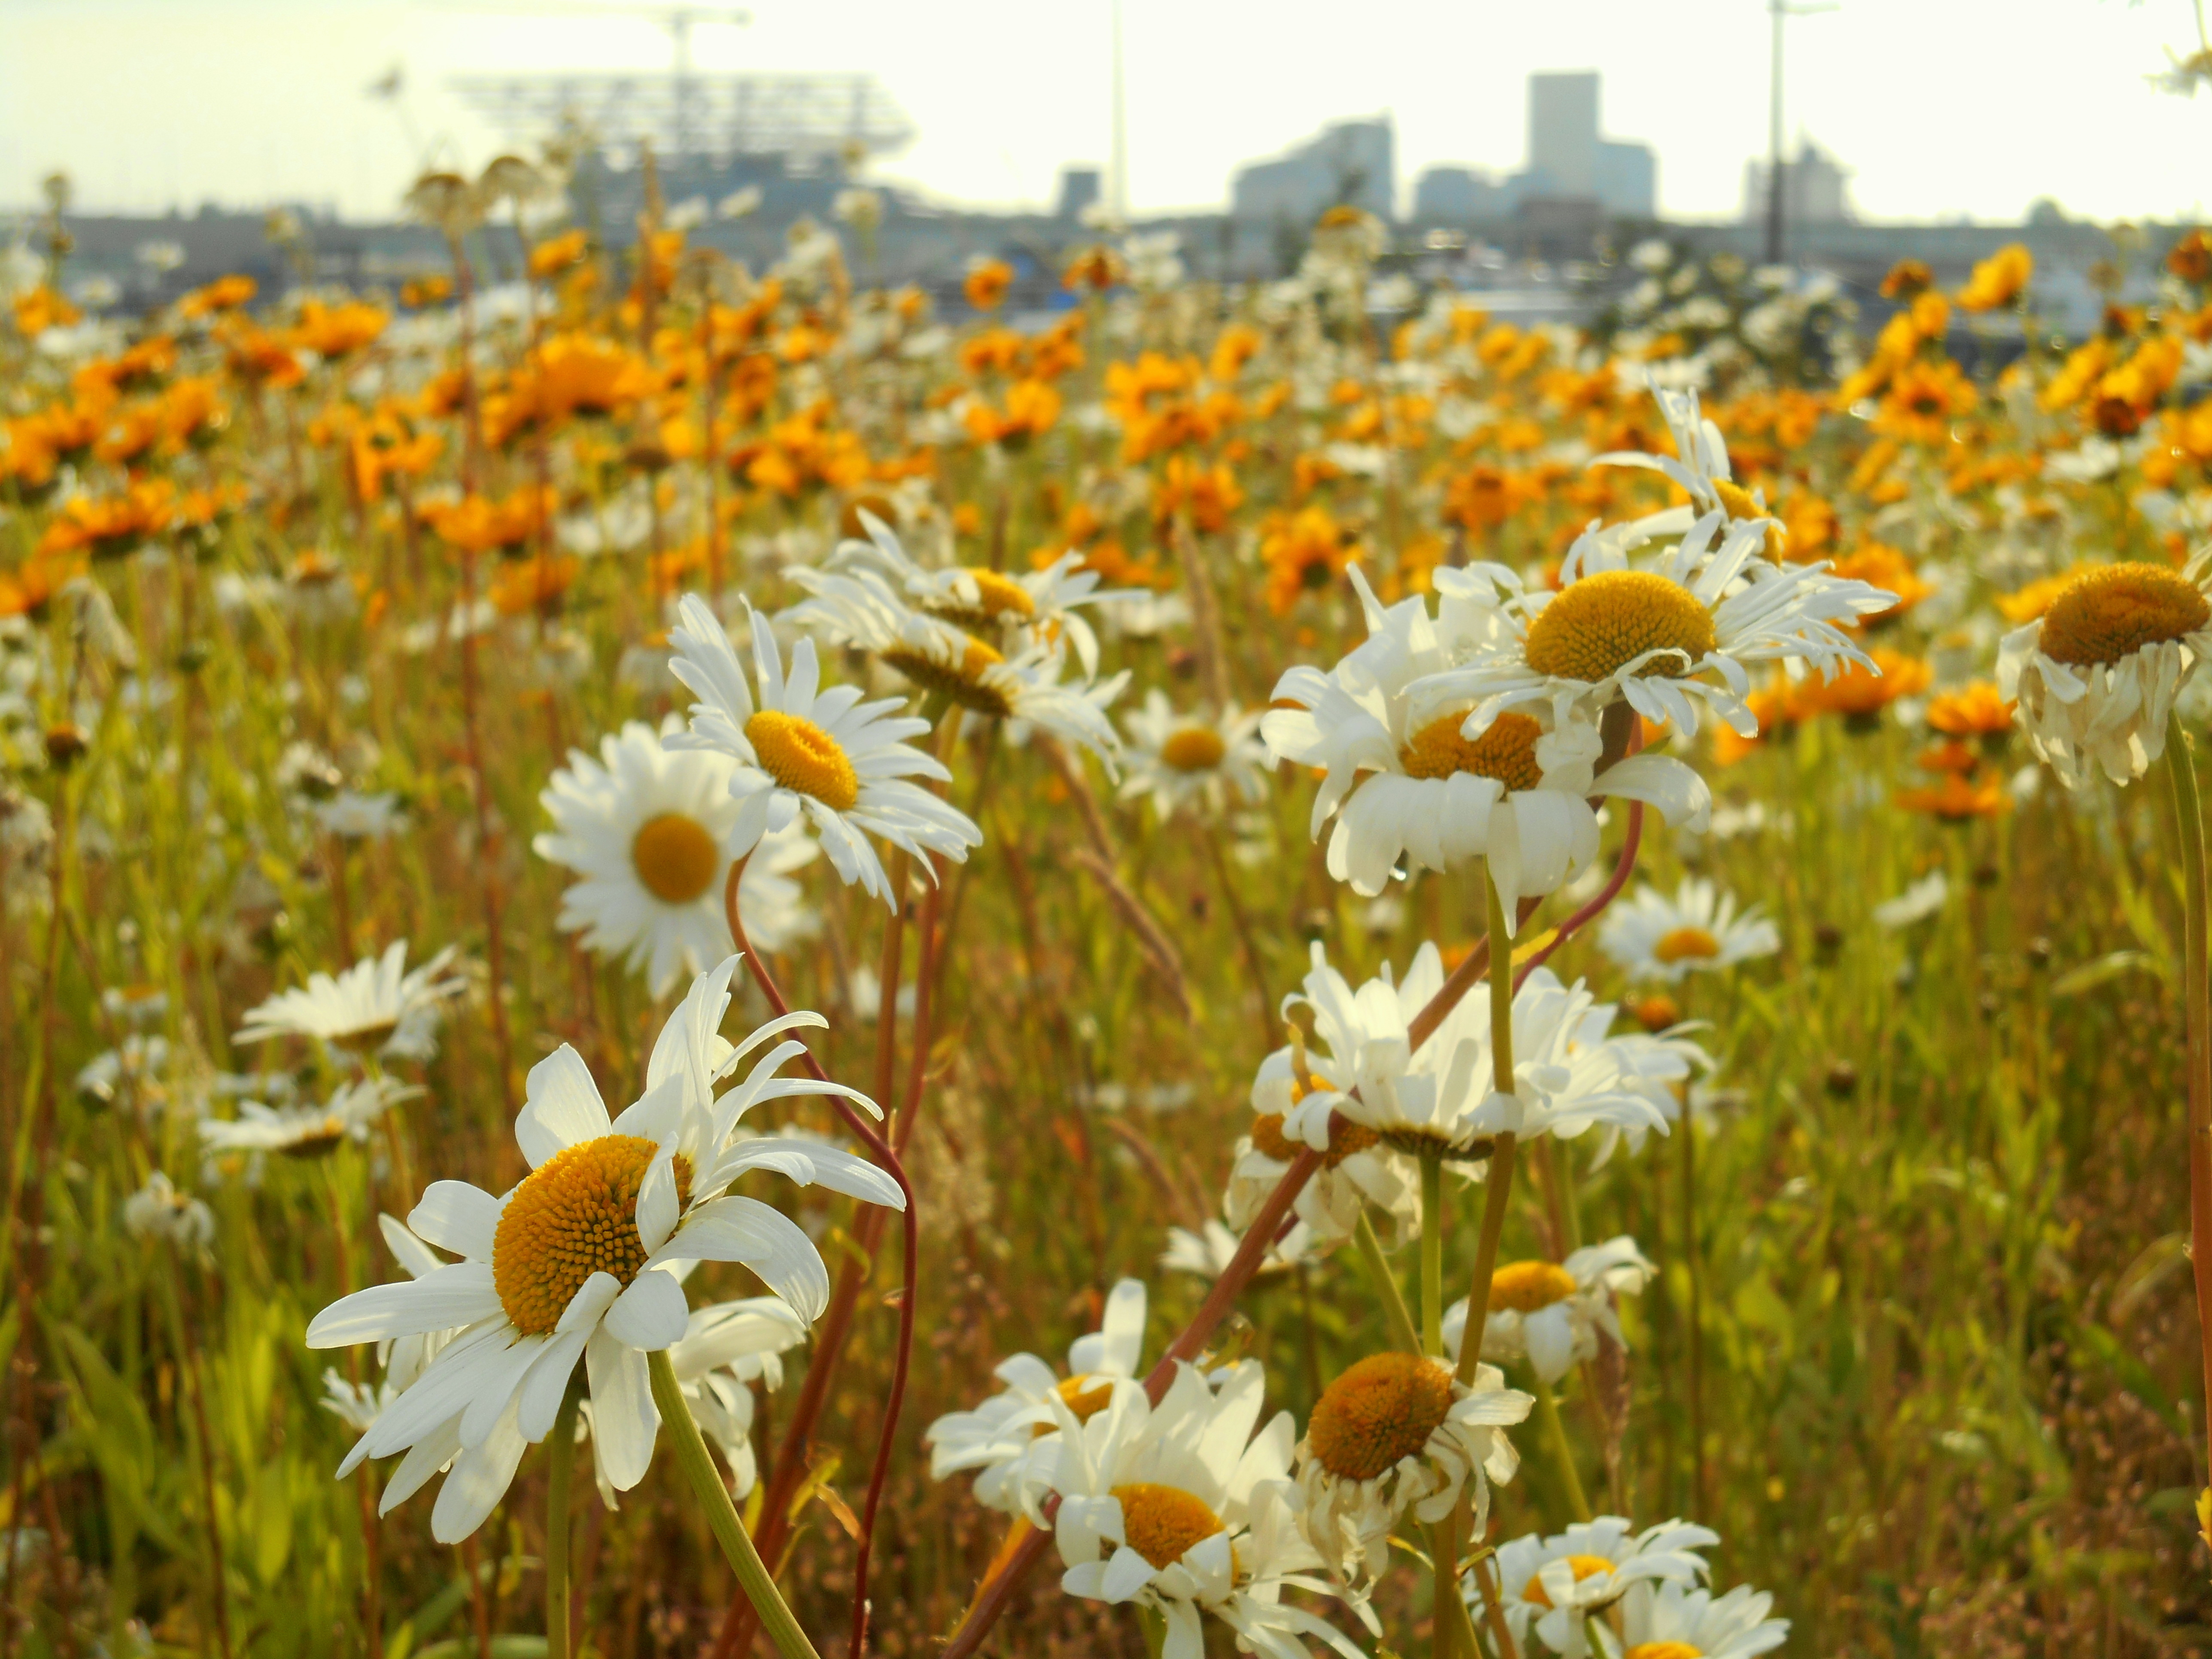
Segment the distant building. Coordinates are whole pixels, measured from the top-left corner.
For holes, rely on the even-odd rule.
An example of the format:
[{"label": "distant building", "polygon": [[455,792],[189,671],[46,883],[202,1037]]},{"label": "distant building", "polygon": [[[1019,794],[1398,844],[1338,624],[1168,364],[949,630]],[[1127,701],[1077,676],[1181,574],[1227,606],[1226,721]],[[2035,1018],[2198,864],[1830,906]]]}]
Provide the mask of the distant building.
[{"label": "distant building", "polygon": [[1530,204],[1579,204],[1582,208],[1565,219],[1547,211],[1545,222],[1579,222],[1589,216],[1648,219],[1656,216],[1656,159],[1649,145],[1601,137],[1600,75],[1592,71],[1535,73],[1528,82],[1528,161],[1522,170],[1502,179],[1466,167],[1441,166],[1426,170],[1416,185],[1414,217],[1430,223],[1468,223],[1528,216]]},{"label": "distant building", "polygon": [[1595,181],[1597,200],[1608,213],[1621,217],[1650,219],[1656,216],[1656,157],[1651,148],[1644,143],[1605,140],[1599,143]]},{"label": "distant building", "polygon": [[1055,218],[1069,221],[1079,220],[1084,211],[1099,201],[1102,194],[1102,178],[1100,170],[1095,167],[1069,166],[1062,169],[1059,198],[1054,211]]},{"label": "distant building", "polygon": [[1395,218],[1395,136],[1391,118],[1384,118],[1337,123],[1326,127],[1320,135],[1274,160],[1250,164],[1238,170],[1232,183],[1231,214],[1234,219],[1309,224],[1332,206],[1346,204],[1361,207],[1387,221]]},{"label": "distant building", "polygon": [[1438,166],[1425,170],[1416,180],[1413,211],[1415,220],[1424,223],[1471,223],[1504,216],[1511,208],[1506,188],[1491,174],[1464,167]]},{"label": "distant building", "polygon": [[1528,85],[1528,194],[1562,198],[1594,199],[1598,196],[1598,169],[1600,77],[1595,71],[1532,74]]},{"label": "distant building", "polygon": [[[1808,138],[1802,140],[1797,158],[1783,161],[1784,209],[1785,222],[1792,226],[1850,223],[1856,218],[1848,196],[1849,171]],[[1768,164],[1755,160],[1747,163],[1742,217],[1747,223],[1764,223],[1770,210]]]}]

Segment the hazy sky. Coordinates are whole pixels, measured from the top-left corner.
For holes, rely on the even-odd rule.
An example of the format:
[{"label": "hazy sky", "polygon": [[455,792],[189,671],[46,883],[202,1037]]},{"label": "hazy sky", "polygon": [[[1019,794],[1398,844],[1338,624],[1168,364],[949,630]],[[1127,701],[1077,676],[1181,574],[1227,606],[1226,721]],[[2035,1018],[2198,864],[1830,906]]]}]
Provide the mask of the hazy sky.
[{"label": "hazy sky", "polygon": [[[331,201],[348,216],[386,216],[420,162],[401,118],[467,166],[498,153],[501,140],[444,89],[456,72],[665,66],[667,34],[619,3],[356,0],[0,0],[0,205],[27,204],[46,171],[67,167],[88,209],[163,210],[175,204]],[[1769,33],[1762,0],[1339,1],[1124,0],[1133,204],[1139,212],[1222,204],[1236,164],[1275,153],[1334,118],[1389,111],[1396,119],[1401,191],[1424,166],[1449,161],[1510,171],[1524,155],[1526,75],[1544,68],[1601,70],[1606,131],[1656,148],[1662,211],[1694,218],[1735,212],[1745,157],[1765,149]],[[2096,217],[2190,216],[2212,194],[2212,95],[2193,101],[2151,92],[2143,77],[2194,45],[2189,0],[1842,0],[1837,9],[1790,22],[1787,119],[1852,167],[1858,210],[1873,218],[2015,218],[2039,195]],[[863,70],[877,75],[919,127],[918,140],[878,170],[942,199],[993,205],[1048,204],[1062,163],[1104,161],[1109,140],[1109,0],[751,0],[751,25],[699,27],[694,56],[702,70]],[[367,97],[366,86],[397,64],[407,76],[401,110]]]}]

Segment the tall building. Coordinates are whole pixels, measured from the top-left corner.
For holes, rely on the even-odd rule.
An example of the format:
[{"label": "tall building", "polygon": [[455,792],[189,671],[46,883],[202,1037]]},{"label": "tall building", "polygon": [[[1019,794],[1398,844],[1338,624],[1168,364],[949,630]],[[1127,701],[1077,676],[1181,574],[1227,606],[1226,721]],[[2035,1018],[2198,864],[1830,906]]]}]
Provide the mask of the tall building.
[{"label": "tall building", "polygon": [[1395,138],[1392,120],[1385,117],[1332,124],[1314,138],[1273,160],[1249,164],[1238,170],[1232,183],[1231,213],[1237,220],[1282,221],[1306,226],[1330,207],[1346,204],[1360,207],[1389,222],[1395,217]]},{"label": "tall building", "polygon": [[1099,167],[1087,166],[1069,166],[1062,168],[1059,197],[1054,213],[1056,218],[1071,221],[1079,220],[1085,210],[1100,202],[1102,192],[1102,175]]},{"label": "tall building", "polygon": [[1502,181],[1476,169],[1453,166],[1431,167],[1416,182],[1414,216],[1424,222],[1468,224],[1522,214],[1525,204],[1574,204],[1579,215],[1649,219],[1656,215],[1656,159],[1649,145],[1601,137],[1600,76],[1594,71],[1537,73],[1529,79],[1527,165]]},{"label": "tall building", "polygon": [[1505,187],[1490,173],[1467,167],[1446,165],[1425,170],[1416,180],[1413,211],[1414,219],[1421,223],[1467,224],[1504,216],[1511,204]]},{"label": "tall building", "polygon": [[1595,71],[1534,73],[1528,82],[1528,164],[1532,194],[1565,198],[1595,198],[1598,194],[1600,76]]},{"label": "tall building", "polygon": [[[1850,172],[1808,138],[1802,138],[1796,159],[1785,159],[1783,164],[1784,220],[1790,225],[1848,223],[1856,218],[1847,191]],[[1747,223],[1764,223],[1770,208],[1768,166],[1764,160],[1753,160],[1746,164],[1742,218]]]}]

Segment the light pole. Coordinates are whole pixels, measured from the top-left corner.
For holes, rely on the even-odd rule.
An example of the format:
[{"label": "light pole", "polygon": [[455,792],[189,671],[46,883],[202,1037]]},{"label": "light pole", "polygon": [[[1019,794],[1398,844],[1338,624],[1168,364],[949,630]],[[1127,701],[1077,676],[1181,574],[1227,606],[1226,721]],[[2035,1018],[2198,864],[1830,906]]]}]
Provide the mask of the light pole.
[{"label": "light pole", "polygon": [[1769,0],[1771,29],[1771,84],[1768,191],[1765,261],[1771,265],[1782,263],[1784,258],[1784,185],[1783,97],[1784,25],[1786,18],[1835,10],[1838,7],[1831,3],[1793,4],[1788,0]]}]

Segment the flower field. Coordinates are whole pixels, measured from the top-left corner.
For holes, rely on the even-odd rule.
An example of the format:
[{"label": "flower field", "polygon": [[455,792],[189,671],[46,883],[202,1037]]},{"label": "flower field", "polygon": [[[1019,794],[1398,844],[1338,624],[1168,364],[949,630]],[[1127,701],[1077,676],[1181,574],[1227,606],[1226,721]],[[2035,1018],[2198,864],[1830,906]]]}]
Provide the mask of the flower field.
[{"label": "flower field", "polygon": [[[1320,1655],[1655,1659],[2197,1653],[2212,1633],[2205,1363],[2191,1238],[2212,1249],[2212,1010],[2197,749],[2212,715],[2212,241],[2116,240],[2102,327],[2054,335],[2022,247],[1948,283],[1905,261],[1864,306],[1815,279],[1648,240],[1615,251],[1610,305],[1588,326],[1515,324],[1417,277],[1374,219],[1332,210],[1291,277],[1231,289],[1192,277],[1168,238],[1121,234],[1067,249],[1048,307],[979,257],[958,294],[868,286],[865,200],[750,271],[658,200],[618,246],[569,222],[558,157],[422,179],[410,202],[451,258],[388,292],[216,282],[141,317],[79,307],[59,210],[20,253],[0,348],[0,1109],[9,1204],[0,1252],[0,1656]],[[2119,303],[2130,259],[2159,299]]]}]

